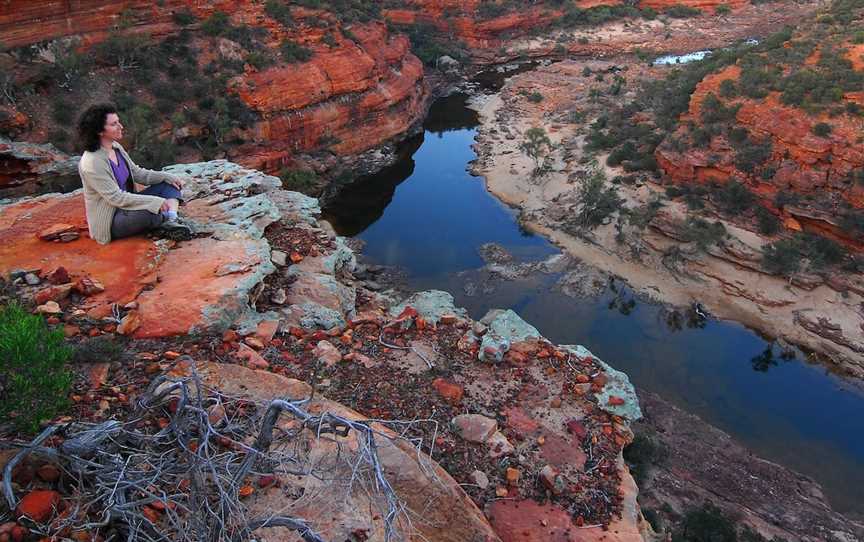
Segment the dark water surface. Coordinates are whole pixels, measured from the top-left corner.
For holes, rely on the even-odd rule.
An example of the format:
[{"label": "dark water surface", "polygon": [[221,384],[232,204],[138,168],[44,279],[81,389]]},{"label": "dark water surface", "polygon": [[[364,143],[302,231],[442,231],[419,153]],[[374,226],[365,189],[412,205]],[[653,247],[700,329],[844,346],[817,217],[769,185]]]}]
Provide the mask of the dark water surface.
[{"label": "dark water surface", "polygon": [[553,342],[582,344],[612,366],[626,372],[637,387],[650,391],[726,431],[758,455],[806,474],[822,484],[831,503],[839,511],[859,517],[864,516],[864,395],[821,367],[795,358],[784,360],[771,342],[738,324],[689,318],[687,314],[635,297],[625,285],[614,281],[600,296],[575,298],[564,295],[556,285],[559,275],[537,273],[512,281],[488,281],[477,247],[490,241],[505,247],[519,262],[539,261],[559,252],[554,245],[519,228],[515,212],[500,203],[486,191],[482,181],[467,174],[466,165],[476,156],[471,148],[478,120],[474,112],[466,108],[464,94],[437,100],[427,121],[425,133],[405,143],[401,161],[384,171],[347,187],[325,208],[325,216],[340,234],[364,240],[364,257],[374,263],[400,266],[408,272],[409,287],[416,289],[436,288],[448,291],[477,319],[490,308],[512,308]]}]

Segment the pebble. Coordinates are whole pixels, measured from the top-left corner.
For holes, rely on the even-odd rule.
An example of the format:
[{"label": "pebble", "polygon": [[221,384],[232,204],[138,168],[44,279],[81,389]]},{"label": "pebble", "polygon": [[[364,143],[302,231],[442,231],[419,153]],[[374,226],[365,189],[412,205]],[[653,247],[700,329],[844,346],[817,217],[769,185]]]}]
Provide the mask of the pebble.
[{"label": "pebble", "polygon": [[458,435],[465,440],[476,443],[482,443],[487,441],[493,434],[497,432],[498,425],[496,420],[487,417],[479,414],[463,414],[455,417],[450,421]]},{"label": "pebble", "polygon": [[24,275],[24,279],[27,284],[33,286],[40,284],[41,281],[37,275],[33,273],[28,273]]},{"label": "pebble", "polygon": [[509,485],[513,485],[517,484],[519,480],[521,475],[521,471],[511,467],[507,467],[505,477]]},{"label": "pebble", "polygon": [[321,362],[330,367],[342,360],[342,355],[336,347],[326,340],[320,340],[317,344],[312,354]]},{"label": "pebble", "polygon": [[271,300],[274,304],[281,305],[285,304],[287,300],[287,294],[283,288],[278,288],[271,296]]},{"label": "pebble", "polygon": [[271,253],[271,261],[275,264],[279,266],[285,266],[287,262],[288,255],[284,252],[276,250],[272,250]]},{"label": "pebble", "polygon": [[483,472],[478,470],[472,471],[471,478],[472,480],[480,489],[485,490],[489,485],[489,479],[487,475]]}]

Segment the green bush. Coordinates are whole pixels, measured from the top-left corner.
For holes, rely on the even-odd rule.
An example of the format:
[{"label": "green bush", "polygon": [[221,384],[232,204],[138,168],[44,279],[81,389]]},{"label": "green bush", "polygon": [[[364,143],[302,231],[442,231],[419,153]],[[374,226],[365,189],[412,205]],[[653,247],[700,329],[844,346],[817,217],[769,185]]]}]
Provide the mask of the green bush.
[{"label": "green bush", "polygon": [[212,36],[218,36],[224,34],[228,29],[230,25],[228,15],[224,12],[220,11],[216,11],[206,19],[205,19],[201,26],[201,30],[207,35]]},{"label": "green bush", "polygon": [[270,17],[279,22],[283,26],[287,28],[290,27],[291,23],[293,22],[289,6],[280,0],[267,0],[265,4],[265,13]]},{"label": "green bush", "polygon": [[814,125],[811,130],[814,135],[821,137],[826,137],[831,134],[832,130],[832,126],[824,122],[821,122]]},{"label": "green bush", "polygon": [[280,48],[283,61],[287,63],[298,63],[305,62],[312,58],[313,54],[312,50],[295,42],[288,40],[282,42]]},{"label": "green bush", "polygon": [[686,221],[682,223],[679,233],[685,242],[692,242],[700,250],[705,252],[712,246],[719,244],[727,235],[725,227],[721,222],[714,222],[712,223],[700,218],[692,217],[688,217]]},{"label": "green bush", "polygon": [[0,415],[7,420],[14,411],[13,423],[20,431],[35,432],[43,420],[50,419],[64,410],[68,404],[67,396],[73,376],[64,368],[72,353],[72,349],[64,345],[64,336],[60,330],[49,330],[42,317],[29,314],[19,305],[14,303],[0,309],[0,381],[4,390],[0,402]]},{"label": "green bush", "polygon": [[674,531],[672,537],[672,542],[738,542],[738,538],[734,523],[723,514],[721,510],[712,504],[706,503],[700,508],[689,510],[681,523]]},{"label": "green bush", "polygon": [[197,19],[195,15],[187,8],[185,8],[177,11],[172,14],[172,19],[174,23],[180,26],[187,26],[193,24]]},{"label": "green bush", "polygon": [[804,268],[805,261],[809,264],[808,269],[814,271],[821,271],[829,267],[841,264],[847,257],[847,252],[843,247],[834,241],[814,234],[798,233],[792,237],[782,239],[764,246],[762,264],[764,269],[770,273],[790,277]]},{"label": "green bush", "polygon": [[713,195],[713,199],[721,210],[730,215],[735,215],[740,214],[750,209],[755,202],[755,197],[751,191],[744,185],[736,180],[730,180],[722,185],[716,187]]},{"label": "green bush", "polygon": [[780,220],[772,213],[763,207],[758,206],[755,213],[757,221],[757,227],[760,233],[764,235],[773,235],[780,231]]},{"label": "green bush", "polygon": [[575,224],[578,228],[593,229],[603,224],[614,213],[620,209],[623,201],[619,196],[616,187],[606,187],[606,179],[602,172],[596,170],[592,175],[582,182],[578,191],[578,195],[580,202],[580,209],[575,218]]},{"label": "green bush", "polygon": [[529,101],[533,103],[537,103],[541,102],[544,98],[542,94],[539,92],[535,91],[530,93],[526,96],[528,100]]},{"label": "green bush", "polygon": [[290,190],[301,192],[308,191],[316,187],[317,183],[319,182],[319,178],[314,171],[297,169],[292,170],[284,169],[277,175],[282,179],[283,188]]},{"label": "green bush", "polygon": [[722,5],[718,5],[715,9],[715,14],[718,15],[727,15],[731,13],[732,11],[731,7],[725,4],[720,4]]},{"label": "green bush", "polygon": [[675,18],[686,18],[695,17],[701,15],[701,11],[696,8],[684,5],[675,5],[665,11],[664,13],[669,16]]}]

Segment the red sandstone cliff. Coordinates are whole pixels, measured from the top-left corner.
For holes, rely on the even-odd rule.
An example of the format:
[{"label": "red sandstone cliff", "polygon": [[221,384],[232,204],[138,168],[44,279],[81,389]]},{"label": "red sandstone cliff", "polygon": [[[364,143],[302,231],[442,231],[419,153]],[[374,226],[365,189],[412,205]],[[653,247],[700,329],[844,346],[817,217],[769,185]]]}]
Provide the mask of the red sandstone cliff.
[{"label": "red sandstone cliff", "polygon": [[[428,90],[424,82],[422,63],[412,54],[406,37],[389,33],[383,22],[354,23],[348,32],[335,15],[324,11],[292,7],[293,22],[286,28],[266,14],[263,1],[217,1],[204,3],[176,0],[157,3],[138,0],[117,1],[63,2],[8,0],[0,5],[0,41],[8,48],[68,37],[80,39],[78,47],[83,52],[104,39],[123,22],[124,33],[145,35],[157,41],[181,30],[171,19],[177,10],[189,10],[199,21],[190,27],[200,50],[198,61],[200,67],[226,53],[242,61],[249,53],[237,44],[226,47],[224,38],[206,38],[199,30],[200,22],[218,10],[230,14],[231,25],[265,29],[264,45],[276,56],[280,42],[288,38],[313,52],[309,61],[290,64],[278,62],[259,71],[247,64],[242,74],[230,80],[227,91],[238,95],[257,117],[252,126],[235,135],[244,141],[228,151],[245,165],[274,172],[300,153],[326,149],[338,155],[351,155],[370,149],[404,133],[424,115]],[[19,139],[41,142],[50,140],[50,119],[35,107],[9,111],[0,122]],[[200,133],[206,126],[173,126],[166,122],[162,130],[163,140],[181,127],[183,136]],[[107,91],[96,89],[84,97],[84,101],[107,95]],[[105,70],[103,80],[118,75],[110,70]],[[22,123],[22,113],[30,119]],[[14,66],[8,58],[5,67]]]},{"label": "red sandstone cliff", "polygon": [[[736,127],[745,129],[750,140],[771,143],[771,154],[762,167],[751,173],[741,171],[735,164],[735,148],[724,135],[714,136],[705,148],[691,147],[682,151],[662,144],[655,153],[660,169],[674,181],[681,183],[725,182],[728,178],[736,178],[745,182],[767,208],[779,213],[774,204],[776,195],[781,191],[805,198],[801,204],[783,206],[783,215],[795,218],[786,224],[828,236],[858,250],[864,250],[864,240],[853,232],[843,231],[839,224],[839,215],[843,208],[864,209],[864,183],[854,180],[864,168],[864,146],[861,139],[864,132],[864,116],[837,112],[845,110],[847,104],[864,105],[864,92],[846,92],[836,107],[815,112],[782,103],[779,91],[770,91],[765,98],[757,99],[744,97],[720,98],[726,106],[739,106],[734,121]],[[735,64],[705,77],[697,86],[691,97],[689,109],[681,118],[682,124],[692,121],[699,125],[705,99],[708,95],[721,96],[720,85],[723,80],[739,81],[742,69]],[[846,55],[856,71],[864,71],[864,45],[849,46]],[[830,134],[816,135],[814,127],[821,123],[830,125]],[[687,128],[680,128],[676,136],[686,138]],[[812,66],[816,62],[812,57],[804,62]]]}]

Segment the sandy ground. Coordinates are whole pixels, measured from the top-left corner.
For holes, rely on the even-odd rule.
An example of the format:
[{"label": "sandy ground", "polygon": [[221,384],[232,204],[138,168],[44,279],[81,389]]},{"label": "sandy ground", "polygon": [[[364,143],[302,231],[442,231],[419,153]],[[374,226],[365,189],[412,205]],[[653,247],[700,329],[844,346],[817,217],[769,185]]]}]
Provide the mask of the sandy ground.
[{"label": "sandy ground", "polygon": [[[684,306],[698,301],[718,318],[737,321],[766,334],[804,347],[842,372],[864,378],[864,298],[857,293],[831,287],[819,278],[800,285],[758,271],[762,240],[758,235],[725,221],[730,236],[723,250],[715,249],[686,262],[684,272],[673,274],[662,262],[662,251],[678,241],[669,236],[673,224],[687,215],[684,205],[666,200],[659,216],[640,238],[645,251],[639,261],[631,256],[629,245],[616,243],[614,224],[598,227],[589,240],[566,233],[561,218],[579,207],[576,195],[580,179],[593,166],[579,162],[585,157],[582,138],[603,105],[587,98],[591,88],[609,89],[611,74],[601,81],[581,75],[586,65],[595,71],[626,66],[627,92],[633,92],[634,80],[660,73],[664,68],[651,68],[631,57],[617,57],[614,61],[566,60],[513,77],[497,95],[478,98],[473,105],[480,113],[481,125],[475,146],[478,156],[471,171],[485,177],[487,188],[502,201],[520,209],[524,226],[547,237],[570,254],[608,272],[626,279],[634,288],[659,301]],[[554,152],[553,171],[539,181],[530,179],[533,161],[518,149],[525,131],[534,126],[544,126],[551,140],[562,146]],[[638,182],[633,185],[619,184],[619,193],[630,207],[664,195],[661,187],[651,182]],[[596,158],[609,180],[625,172],[605,166],[605,156]],[[545,97],[540,103],[532,103],[525,95],[536,90]],[[568,118],[572,110],[580,110],[588,116],[576,123]],[[861,277],[845,277],[847,283],[861,282]],[[712,221],[719,217],[705,216]]]}]

